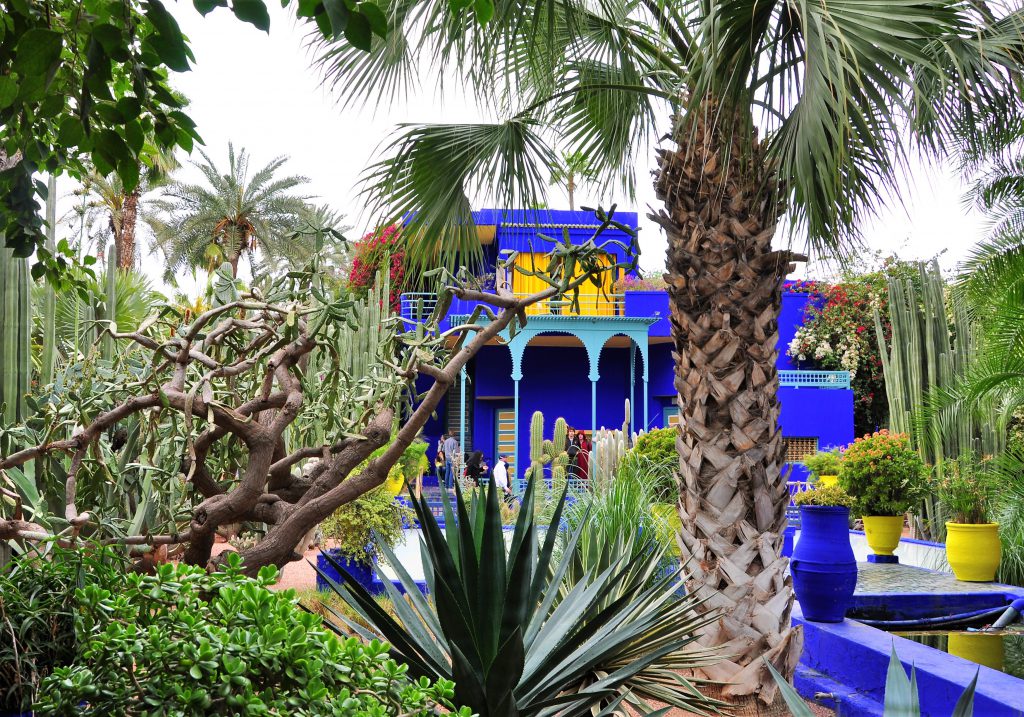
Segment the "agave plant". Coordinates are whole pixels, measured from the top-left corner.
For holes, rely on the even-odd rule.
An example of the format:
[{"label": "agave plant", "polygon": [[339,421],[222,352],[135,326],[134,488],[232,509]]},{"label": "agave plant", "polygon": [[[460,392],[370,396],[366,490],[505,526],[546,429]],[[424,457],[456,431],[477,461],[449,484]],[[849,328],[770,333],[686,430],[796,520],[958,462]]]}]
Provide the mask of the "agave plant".
[{"label": "agave plant", "polygon": [[[607,715],[626,702],[645,714],[654,711],[646,701],[653,699],[701,715],[716,714],[721,703],[699,692],[696,684],[679,673],[717,662],[719,654],[696,643],[697,635],[717,615],[695,611],[697,597],[674,595],[674,575],[651,583],[631,576],[656,570],[663,551],[625,552],[601,573],[589,573],[565,591],[558,590],[572,561],[580,530],[573,531],[563,552],[556,558],[557,529],[549,529],[541,543],[534,520],[535,480],[530,481],[509,543],[503,535],[498,495],[493,486],[466,501],[458,490],[455,509],[445,497],[446,532],[442,532],[424,499],[413,500],[423,530],[421,544],[426,581],[432,601],[420,593],[411,577],[385,545],[380,548],[399,577],[408,597],[404,598],[387,580],[384,584],[394,604],[395,618],[383,611],[371,595],[347,576],[342,565],[334,565],[345,581],[331,586],[371,628],[367,629],[335,611],[333,629],[345,634],[352,630],[367,639],[385,639],[414,676],[455,680],[457,701],[483,717],[550,717],[566,715]],[[564,493],[550,525],[560,525]],[[617,592],[618,600],[604,599]]]},{"label": "agave plant", "polygon": [[[886,680],[883,717],[920,717],[921,712],[915,669],[912,665],[909,678],[893,647]],[[770,663],[766,662],[793,717],[814,717],[814,714],[799,694]],[[978,672],[957,701],[950,717],[972,717],[973,713],[974,694],[978,677]]]}]

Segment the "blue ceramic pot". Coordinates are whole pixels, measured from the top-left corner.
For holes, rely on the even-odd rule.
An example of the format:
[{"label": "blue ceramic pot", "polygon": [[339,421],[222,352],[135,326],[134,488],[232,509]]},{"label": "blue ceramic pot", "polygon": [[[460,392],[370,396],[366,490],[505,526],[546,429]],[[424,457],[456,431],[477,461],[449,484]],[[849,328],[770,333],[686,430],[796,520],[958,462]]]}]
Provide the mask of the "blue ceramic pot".
[{"label": "blue ceramic pot", "polygon": [[845,507],[821,506],[801,506],[801,528],[791,561],[794,590],[805,619],[817,622],[841,622],[851,602],[857,579],[857,567],[849,536],[849,509]]},{"label": "blue ceramic pot", "polygon": [[[373,566],[357,561],[353,561],[343,557],[338,549],[330,549],[324,552],[329,554],[331,558],[341,565],[359,584],[372,593],[383,591],[380,587],[375,588],[373,580],[374,570]],[[329,576],[333,580],[338,583],[342,583],[345,579],[323,555],[319,554],[317,558],[317,567]],[[323,591],[330,590],[329,584],[318,572],[317,579],[317,589]]]}]

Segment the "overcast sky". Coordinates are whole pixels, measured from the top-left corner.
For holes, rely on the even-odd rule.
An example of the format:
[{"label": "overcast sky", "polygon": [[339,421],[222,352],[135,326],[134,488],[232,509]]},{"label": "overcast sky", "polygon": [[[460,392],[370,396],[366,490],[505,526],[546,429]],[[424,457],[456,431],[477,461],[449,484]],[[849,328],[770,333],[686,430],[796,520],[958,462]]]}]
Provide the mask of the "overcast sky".
[{"label": "overcast sky", "polygon": [[[276,1],[268,2],[272,21],[269,35],[235,19],[225,8],[218,9],[203,19],[187,0],[179,0],[169,6],[190,39],[196,61],[193,71],[175,76],[175,85],[192,100],[188,112],[196,122],[207,152],[219,165],[226,166],[227,142],[249,149],[253,170],[281,154],[291,157],[284,170],[309,177],[312,193],[349,216],[361,230],[368,218],[359,217],[358,177],[374,157],[379,144],[399,122],[475,121],[485,117],[473,106],[456,98],[439,98],[430,88],[389,110],[338,108],[338,96],[322,88],[304,45],[305,26],[296,24]],[[906,258],[927,258],[945,249],[941,264],[950,270],[979,237],[983,229],[982,219],[964,210],[961,200],[963,188],[955,173],[937,167],[915,167],[905,194],[906,210],[897,205],[886,211],[864,231],[869,247]],[[661,270],[666,242],[656,226],[642,218],[641,227],[642,267]],[[656,200],[647,177],[654,164],[651,154],[648,165],[637,168],[639,195],[634,203],[615,196],[621,209],[633,208],[643,214]],[[583,186],[577,193],[577,204],[601,200],[606,206],[610,197],[600,195],[600,188]],[[555,187],[548,203],[553,208],[568,207],[565,195]],[[812,265],[807,273],[816,276],[823,270]],[[143,265],[156,268],[155,260]],[[146,269],[155,278],[160,272]]]}]

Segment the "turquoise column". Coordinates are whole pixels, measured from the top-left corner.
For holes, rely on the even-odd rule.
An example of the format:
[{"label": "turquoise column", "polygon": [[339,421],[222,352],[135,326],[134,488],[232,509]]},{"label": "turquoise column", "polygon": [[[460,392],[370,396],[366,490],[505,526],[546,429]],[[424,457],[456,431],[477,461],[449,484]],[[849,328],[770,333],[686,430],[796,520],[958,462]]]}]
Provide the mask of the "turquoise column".
[{"label": "turquoise column", "polygon": [[464,458],[466,451],[466,388],[467,372],[464,365],[460,373],[460,449],[463,459],[460,465],[464,465]]},{"label": "turquoise column", "polygon": [[592,435],[598,430],[596,415],[596,392],[597,382],[592,380],[591,382],[592,392],[592,415],[591,419],[592,429]]},{"label": "turquoise column", "polygon": [[513,466],[516,479],[522,478],[524,474],[519,471],[519,443],[518,439],[519,435],[519,378],[513,377],[514,387],[514,443]]},{"label": "turquoise column", "polygon": [[636,348],[636,342],[631,339],[630,344],[630,362],[629,385],[630,413],[630,433],[636,433],[635,422],[635,394],[634,390],[635,384],[635,370]]}]

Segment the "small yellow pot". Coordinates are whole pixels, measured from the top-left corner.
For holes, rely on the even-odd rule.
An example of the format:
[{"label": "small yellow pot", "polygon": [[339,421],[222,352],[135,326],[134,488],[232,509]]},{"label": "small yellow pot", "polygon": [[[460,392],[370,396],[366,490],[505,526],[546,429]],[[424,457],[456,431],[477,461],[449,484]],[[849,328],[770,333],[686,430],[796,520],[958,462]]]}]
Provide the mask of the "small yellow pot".
[{"label": "small yellow pot", "polygon": [[904,522],[904,516],[864,516],[863,520],[864,528],[868,545],[876,555],[891,556],[898,545],[902,534]]},{"label": "small yellow pot", "polygon": [[1001,558],[1001,547],[997,523],[975,524],[966,524],[946,522],[947,531],[946,546],[947,559],[958,580],[976,582],[990,582],[994,580]]},{"label": "small yellow pot", "polygon": [[398,495],[404,486],[405,482],[404,474],[399,470],[393,470],[389,475],[385,482],[385,490],[393,497]]},{"label": "small yellow pot", "polygon": [[819,475],[819,484],[824,487],[833,486],[838,485],[838,476],[834,475]]},{"label": "small yellow pot", "polygon": [[995,634],[967,633],[951,633],[948,638],[948,653],[998,671],[1004,670],[1005,655],[1003,636]]}]

